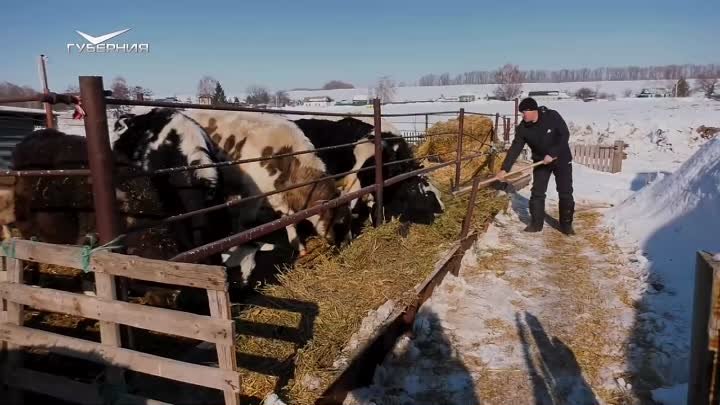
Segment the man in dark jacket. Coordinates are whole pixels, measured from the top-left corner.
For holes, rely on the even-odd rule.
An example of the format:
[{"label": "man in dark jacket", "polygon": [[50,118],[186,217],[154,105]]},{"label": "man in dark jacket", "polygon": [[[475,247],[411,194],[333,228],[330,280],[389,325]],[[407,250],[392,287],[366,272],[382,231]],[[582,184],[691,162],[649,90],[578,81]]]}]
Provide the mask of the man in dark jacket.
[{"label": "man in dark jacket", "polygon": [[543,161],[544,165],[536,166],[533,171],[533,181],[529,206],[531,221],[525,230],[527,232],[538,232],[542,230],[545,216],[545,198],[550,175],[554,174],[559,198],[559,215],[560,231],[567,235],[574,235],[572,224],[574,211],[574,205],[572,179],[572,157],[569,145],[569,131],[565,122],[559,113],[544,106],[538,108],[537,102],[531,98],[525,98],[519,105],[519,110],[523,115],[523,121],[517,126],[515,136],[500,170],[495,178],[502,181],[513,165],[526,144],[531,148],[533,162]]}]

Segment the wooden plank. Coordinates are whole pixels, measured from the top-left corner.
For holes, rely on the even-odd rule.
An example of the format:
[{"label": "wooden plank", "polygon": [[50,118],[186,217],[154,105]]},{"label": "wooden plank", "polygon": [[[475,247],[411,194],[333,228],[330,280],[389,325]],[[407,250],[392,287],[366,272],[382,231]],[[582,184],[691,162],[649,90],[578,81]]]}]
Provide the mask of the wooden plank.
[{"label": "wooden plank", "polygon": [[[101,342],[104,344],[116,347],[122,347],[122,343],[120,329],[117,323],[109,322],[104,319],[100,319],[99,323]],[[114,277],[106,274],[96,274],[95,277],[97,297],[108,301],[113,303],[116,298],[116,286]],[[122,370],[114,367],[108,367],[106,374],[106,381],[113,384],[124,385],[124,379]],[[53,290],[48,289],[47,292],[51,294]],[[85,316],[79,314],[74,315]],[[48,309],[45,310],[52,310],[52,308]]]},{"label": "wooden plank", "polygon": [[598,145],[591,145],[591,151],[592,167],[594,170],[598,170],[598,154],[599,150],[598,149]]},{"label": "wooden plank", "polygon": [[[108,403],[102,396],[98,385],[82,383],[63,377],[27,369],[19,369],[9,375],[8,382],[9,385],[28,391],[53,397],[69,402],[79,403],[85,405],[102,405]],[[119,403],[126,405],[170,405],[170,404],[125,393],[119,395]]]},{"label": "wooden plank", "polygon": [[109,300],[98,297],[93,297],[40,287],[16,285],[8,283],[0,283],[0,297],[21,304],[42,310],[57,312],[115,323],[209,342],[233,344],[232,321],[161,308],[157,308],[143,305]]},{"label": "wooden plank", "polygon": [[135,256],[106,252],[98,252],[91,257],[91,270],[97,273],[103,273],[140,280],[176,285],[223,291],[227,290],[227,274],[225,268],[221,266],[202,265],[189,263],[180,263],[148,259]]},{"label": "wooden plank", "polygon": [[[229,297],[227,292],[214,291],[208,290],[208,297],[210,312],[212,317],[223,320],[231,320],[231,313]],[[229,344],[216,344],[219,367],[224,370],[236,373],[237,367],[236,352],[234,346],[234,341]],[[241,391],[240,387],[239,374],[238,376],[237,385],[223,388],[225,405],[239,405]],[[234,326],[233,322],[231,337],[235,335]]]},{"label": "wooden plank", "polygon": [[[200,265],[189,263],[171,263],[166,261],[149,259],[104,251],[100,251],[92,255],[89,269],[94,272],[148,281],[208,289],[223,290],[227,288],[227,278],[225,268],[221,266]],[[78,269],[82,269],[82,248],[76,246],[52,244],[19,239],[15,239],[15,257],[24,260],[49,264]],[[4,256],[4,252],[0,251],[0,256]]]},{"label": "wooden plank", "polygon": [[[23,279],[23,272],[24,264],[22,260],[7,257],[5,259],[8,281],[4,284],[16,289],[22,287]],[[23,362],[22,353],[19,346],[9,343],[5,345],[8,351],[5,368],[6,375],[21,367]],[[15,325],[22,326],[24,317],[23,315],[24,309],[21,304],[7,300],[6,304],[5,323]],[[22,392],[18,390],[12,389],[8,393],[8,403],[15,405],[20,405],[24,403]]]},{"label": "wooden plank", "polygon": [[[45,243],[21,239],[14,239],[15,247],[15,257],[22,260],[30,261],[49,264],[78,269],[82,269],[81,256],[82,248],[74,246]],[[5,256],[4,252],[0,250],[0,256]]]},{"label": "wooden plank", "polygon": [[103,364],[108,364],[151,375],[220,390],[235,389],[240,386],[240,375],[235,371],[193,364],[144,353],[116,347],[29,328],[10,325],[0,325],[0,339],[22,346],[37,347],[42,347],[59,354]]},{"label": "wooden plank", "polygon": [[687,403],[701,405],[709,404],[709,397],[711,380],[710,378],[713,353],[709,349],[709,341],[708,330],[712,313],[713,287],[716,281],[717,276],[709,264],[710,255],[698,252],[696,257],[695,284],[693,303],[693,313],[691,338],[690,377],[689,381]]},{"label": "wooden plank", "polygon": [[614,144],[611,173],[616,173],[621,172],[623,156],[624,152],[624,141],[616,141]]}]

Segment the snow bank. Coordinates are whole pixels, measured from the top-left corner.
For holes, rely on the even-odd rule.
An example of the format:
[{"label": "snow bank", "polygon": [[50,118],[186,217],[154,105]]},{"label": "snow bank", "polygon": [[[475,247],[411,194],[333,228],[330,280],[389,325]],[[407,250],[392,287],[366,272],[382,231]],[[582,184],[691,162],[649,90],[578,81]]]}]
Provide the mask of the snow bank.
[{"label": "snow bank", "polygon": [[714,253],[720,251],[720,239],[717,234],[720,229],[720,138],[706,143],[673,173],[659,178],[615,207],[607,211],[605,221],[613,230],[620,246],[640,246],[634,257],[635,266],[640,267],[649,286],[644,299],[643,308],[649,308],[648,312],[638,314],[638,327],[647,332],[656,351],[652,357],[655,367],[668,385],[686,382],[688,377],[688,363],[696,252],[701,249]]}]

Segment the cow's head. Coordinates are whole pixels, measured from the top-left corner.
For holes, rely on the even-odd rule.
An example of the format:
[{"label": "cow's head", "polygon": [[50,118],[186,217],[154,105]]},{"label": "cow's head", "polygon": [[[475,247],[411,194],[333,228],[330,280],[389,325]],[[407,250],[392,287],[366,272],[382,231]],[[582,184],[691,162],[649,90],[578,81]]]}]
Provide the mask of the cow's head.
[{"label": "cow's head", "polygon": [[428,178],[424,175],[417,175],[397,184],[384,202],[385,217],[390,218],[396,217],[403,221],[424,224],[432,224],[437,216],[444,212],[444,207],[439,190],[431,184]]},{"label": "cow's head", "polygon": [[[155,170],[164,168],[214,163],[216,159],[216,152],[206,133],[195,121],[178,111],[168,108],[155,108],[143,114],[122,114],[114,124],[113,134],[115,139],[112,145],[114,154],[118,161],[147,170]],[[218,182],[218,169],[213,167],[183,172],[170,176],[173,183],[180,181],[186,184],[175,184],[176,186],[185,185],[202,185],[213,190]]]}]

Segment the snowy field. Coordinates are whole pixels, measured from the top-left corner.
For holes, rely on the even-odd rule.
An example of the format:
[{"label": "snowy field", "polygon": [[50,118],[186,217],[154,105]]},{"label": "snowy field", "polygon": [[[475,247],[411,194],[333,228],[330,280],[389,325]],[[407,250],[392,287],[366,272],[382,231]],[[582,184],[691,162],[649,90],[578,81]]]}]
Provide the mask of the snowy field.
[{"label": "snowy field", "polygon": [[[564,91],[571,96],[579,89],[585,87],[597,92],[612,95],[618,98],[624,97],[625,91],[630,90],[634,96],[644,88],[671,88],[676,82],[672,80],[649,80],[645,81],[610,81],[588,82],[550,83],[524,83],[522,89],[525,93],[521,97],[526,95],[530,91]],[[492,96],[497,85],[493,84],[483,85],[418,86],[396,87],[393,101],[397,102],[434,100],[441,97],[448,98],[470,94],[480,97]],[[352,100],[353,96],[361,96],[371,94],[373,90],[366,88],[356,88],[354,89],[320,90],[304,91],[291,91],[287,93],[291,99],[301,99],[305,97],[328,96],[337,101],[342,100]],[[687,81],[691,87],[695,84],[693,79]]]}]

